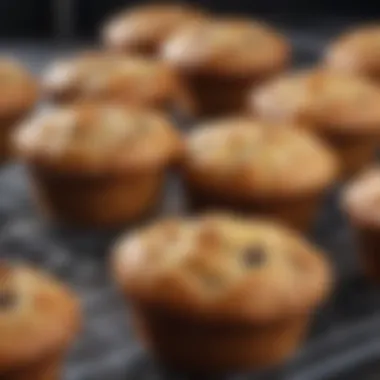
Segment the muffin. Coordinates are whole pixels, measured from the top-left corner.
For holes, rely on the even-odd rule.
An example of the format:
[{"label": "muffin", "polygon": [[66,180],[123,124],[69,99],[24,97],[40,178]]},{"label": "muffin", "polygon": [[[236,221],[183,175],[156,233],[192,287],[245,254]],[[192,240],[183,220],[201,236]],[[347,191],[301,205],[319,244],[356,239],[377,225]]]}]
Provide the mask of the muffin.
[{"label": "muffin", "polygon": [[354,231],[360,253],[360,259],[367,276],[375,281],[380,282],[380,208],[380,167],[376,166],[365,170],[347,186],[342,197],[342,207],[348,217]]},{"label": "muffin", "polygon": [[58,220],[88,226],[111,226],[138,219],[154,208],[160,198],[165,172],[169,165],[175,160],[181,145],[179,136],[170,123],[159,113],[143,111],[139,109],[128,109],[113,105],[98,105],[82,104],[50,110],[45,114],[38,115],[20,127],[14,135],[14,143],[16,152],[26,163],[31,175],[37,197],[47,214]]},{"label": "muffin", "polygon": [[180,90],[175,74],[163,63],[147,59],[95,52],[89,52],[78,56],[61,60],[54,63],[48,69],[43,79],[43,86],[46,97],[56,103],[63,104],[85,102],[115,103],[128,106],[138,106],[159,109],[169,109],[177,104]]},{"label": "muffin", "polygon": [[191,99],[191,112],[196,117],[206,117],[224,114],[232,114],[241,112],[245,108],[247,95],[252,87],[280,72],[287,66],[290,56],[290,48],[286,40],[269,27],[249,20],[227,19],[219,19],[190,25],[173,34],[164,45],[162,51],[162,57],[178,74]]},{"label": "muffin", "polygon": [[197,211],[207,209],[227,209],[250,214],[258,214],[277,219],[303,231],[309,228],[326,191],[332,184],[336,178],[338,171],[335,155],[317,138],[305,131],[295,128],[290,125],[270,124],[243,118],[231,118],[203,124],[190,134],[187,139],[181,170],[184,185],[187,192],[191,208]]},{"label": "muffin", "polygon": [[366,77],[376,82],[380,82],[380,57],[379,53],[380,43],[380,25],[366,25],[349,31],[337,38],[326,50],[323,64],[336,71],[350,73]]},{"label": "muffin", "polygon": [[119,52],[125,52],[148,56],[155,56],[159,51],[164,41],[174,32],[180,28],[190,23],[203,19],[204,16],[202,12],[189,6],[181,4],[150,4],[129,9],[112,17],[106,23],[101,32],[103,43],[108,50]]},{"label": "muffin", "polygon": [[25,117],[34,106],[37,100],[38,94],[37,84],[28,72],[17,62],[8,58],[0,57],[0,78],[1,84],[0,107],[0,162],[7,160],[11,154],[10,150],[9,135],[13,127]]},{"label": "muffin", "polygon": [[340,157],[342,164],[342,175],[346,178],[351,176],[373,159],[374,152],[378,144],[380,132],[380,90],[365,79],[345,74],[319,69],[296,72],[271,81],[257,90],[253,90],[250,107],[252,112],[257,116],[269,121],[293,122],[310,129],[325,139],[335,150]]},{"label": "muffin", "polygon": [[76,299],[70,291],[50,277],[34,269],[21,265],[12,265],[1,261],[0,269],[0,378],[4,380],[51,380],[60,378],[63,362],[66,354],[80,327],[81,319],[79,305]]},{"label": "muffin", "polygon": [[272,223],[218,214],[189,219],[160,221],[155,225],[134,233],[119,242],[114,250],[113,266],[116,279],[131,306],[136,330],[146,347],[160,361],[169,366],[193,371],[218,372],[256,368],[277,364],[291,356],[301,343],[314,310],[327,296],[331,287],[331,271],[328,263],[320,252],[290,230]]}]

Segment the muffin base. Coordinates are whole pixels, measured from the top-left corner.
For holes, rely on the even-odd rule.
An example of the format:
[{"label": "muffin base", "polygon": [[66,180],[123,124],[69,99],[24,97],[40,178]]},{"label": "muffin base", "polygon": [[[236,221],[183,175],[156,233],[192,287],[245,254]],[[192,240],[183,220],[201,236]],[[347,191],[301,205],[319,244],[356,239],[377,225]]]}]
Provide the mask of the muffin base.
[{"label": "muffin base", "polygon": [[218,373],[239,370],[246,370],[260,368],[279,364],[289,358],[296,350],[304,338],[310,318],[305,315],[264,325],[244,324],[237,322],[221,323],[205,322],[186,316],[173,316],[156,309],[139,307],[134,310],[136,330],[146,347],[158,361],[171,368],[203,373],[214,372]]},{"label": "muffin base", "polygon": [[4,163],[10,159],[12,155],[12,150],[10,138],[11,138],[11,134],[13,130],[23,119],[23,118],[27,116],[30,110],[29,109],[22,112],[12,115],[5,117],[0,117],[0,163]]},{"label": "muffin base", "polygon": [[51,355],[41,361],[32,363],[10,371],[5,373],[0,373],[0,378],[3,380],[57,380],[61,378],[62,364],[64,355],[61,353],[57,354]]},{"label": "muffin base", "polygon": [[259,84],[264,78],[244,76],[238,77],[234,77],[205,73],[189,72],[181,76],[183,86],[187,91],[189,98],[189,103],[186,112],[195,118],[204,117],[208,118],[215,117],[222,115],[230,115],[239,114],[245,111],[248,96],[255,84]]},{"label": "muffin base", "polygon": [[359,258],[363,269],[366,276],[372,281],[376,283],[380,283],[380,227],[372,226],[359,225],[359,223],[351,222],[354,228],[357,241],[359,248]]},{"label": "muffin base", "polygon": [[62,175],[31,168],[31,175],[36,197],[43,211],[51,218],[61,222],[92,227],[112,227],[139,219],[155,208],[160,197],[163,184],[164,176],[162,172],[152,172],[136,175],[90,177],[70,175]]},{"label": "muffin base", "polygon": [[362,169],[374,159],[377,146],[379,142],[379,136],[362,136],[354,135],[350,136],[334,135],[326,135],[321,136],[325,138],[332,148],[336,151],[341,163],[341,175],[342,179],[346,179],[350,178]]},{"label": "muffin base", "polygon": [[187,191],[190,210],[194,212],[212,211],[219,210],[227,210],[246,215],[256,215],[276,220],[302,232],[308,232],[311,228],[324,197],[324,192],[322,191],[293,198],[275,198],[268,200],[245,200],[223,197],[219,196],[214,193],[192,188],[188,188]]}]

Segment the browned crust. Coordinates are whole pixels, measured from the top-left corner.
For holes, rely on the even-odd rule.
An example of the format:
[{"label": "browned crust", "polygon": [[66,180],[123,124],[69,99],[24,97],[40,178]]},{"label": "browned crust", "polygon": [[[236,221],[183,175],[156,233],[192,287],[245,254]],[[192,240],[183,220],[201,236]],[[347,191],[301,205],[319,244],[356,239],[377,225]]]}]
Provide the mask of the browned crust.
[{"label": "browned crust", "polygon": [[[339,175],[339,165],[332,150],[316,137],[305,131],[298,130],[291,125],[262,122],[254,119],[244,118],[232,118],[214,122],[200,126],[189,135],[187,139],[181,167],[181,171],[186,183],[194,187],[220,196],[225,199],[239,199],[244,202],[283,200],[287,198],[304,197],[322,192],[332,185]],[[234,132],[240,131],[244,128],[258,131],[263,138],[258,148],[263,148],[263,156],[257,155],[241,164],[237,163],[234,170],[227,170],[231,160],[238,159],[241,152],[239,148],[228,159],[221,157],[219,162],[208,162],[207,159],[200,161],[199,153],[191,151],[195,148],[197,138],[203,133],[208,132],[209,136],[214,136],[214,141],[224,133],[229,132],[232,136]],[[297,170],[291,171],[285,166],[277,170],[271,161],[267,162],[266,149],[274,154],[284,152],[291,157],[293,151],[304,149],[305,155],[299,155],[297,161],[292,157],[293,166],[297,164]],[[226,149],[231,140],[224,139],[222,150]],[[299,138],[298,144],[293,149],[288,145]],[[274,152],[273,142],[278,140],[276,149]],[[269,171],[276,169],[276,175]],[[199,146],[199,150],[208,148]],[[289,158],[284,156],[283,160]]]},{"label": "browned crust", "polygon": [[106,48],[112,51],[121,52],[138,53],[144,55],[152,56],[158,53],[162,44],[169,35],[186,24],[195,21],[201,20],[206,17],[205,13],[199,9],[189,5],[164,3],[154,5],[148,5],[135,7],[112,16],[101,28],[101,39]]},{"label": "browned crust", "polygon": [[[121,54],[112,54],[100,52],[88,52],[82,55],[53,63],[46,72],[43,81],[43,90],[45,97],[59,104],[65,104],[89,102],[112,103],[130,106],[133,105],[165,110],[175,107],[181,94],[181,85],[176,75],[165,63],[153,61],[149,59],[125,56]],[[133,75],[139,65],[142,71],[147,71],[147,74]],[[97,78],[101,78],[102,83],[91,88],[91,83],[95,83]],[[91,69],[85,70],[86,65]],[[122,67],[128,67],[130,65],[130,70]]]},{"label": "browned crust", "polygon": [[[109,108],[124,112],[127,116],[131,112],[138,120],[142,118],[149,123],[154,121],[157,125],[157,132],[152,132],[151,137],[155,139],[154,144],[147,135],[140,139],[137,145],[126,140],[124,144],[117,141],[117,147],[111,148],[101,156],[97,157],[96,151],[86,145],[87,151],[78,147],[74,149],[73,145],[64,142],[61,150],[51,150],[51,141],[40,131],[44,129],[45,121],[38,116],[24,123],[13,135],[14,153],[31,165],[60,173],[68,173],[89,176],[110,176],[114,175],[150,171],[168,166],[175,162],[182,153],[182,142],[179,134],[165,116],[159,113],[136,108],[128,110],[122,107],[86,103],[68,107],[52,112],[52,121],[58,132],[62,132],[67,126],[60,126],[56,123],[60,122],[63,114],[73,113],[80,124],[79,129],[83,130],[86,135],[86,141],[90,141],[92,133],[97,132],[87,120],[94,122],[104,109]],[[138,134],[140,128],[136,127],[136,131]]]},{"label": "browned crust", "polygon": [[[213,75],[229,75],[235,77],[267,77],[285,69],[289,64],[291,57],[291,48],[286,38],[267,25],[249,21],[248,19],[231,18],[225,19],[209,20],[184,28],[171,36],[163,47],[162,56],[168,63],[178,71],[184,73],[197,73]],[[243,42],[250,37],[254,40],[262,38],[264,42],[250,49],[248,40],[244,48],[237,48],[238,43],[212,44],[208,48],[204,47],[209,38],[214,38],[212,33],[219,34],[239,34]]]},{"label": "browned crust", "polygon": [[[79,330],[81,323],[80,307],[76,298],[71,291],[51,278],[33,269],[19,266],[11,267],[9,280],[14,281],[12,276],[17,275],[15,292],[21,305],[13,311],[3,313],[0,317],[0,325],[2,338],[0,342],[0,373],[32,364],[46,358],[53,352],[65,352]],[[33,282],[23,284],[26,278]],[[1,286],[5,286],[4,281]]]},{"label": "browned crust", "polygon": [[[143,269],[140,260],[145,260],[135,249],[140,249],[138,243],[139,235],[133,235],[120,241],[114,250],[113,261],[113,270],[117,281],[125,294],[134,303],[165,310],[169,314],[187,316],[203,322],[216,322],[224,323],[233,321],[243,323],[267,323],[306,314],[312,310],[327,297],[332,287],[332,271],[328,261],[320,251],[314,248],[291,231],[277,226],[277,230],[284,239],[284,247],[289,246],[305,272],[297,279],[292,272],[287,273],[287,267],[278,268],[279,271],[271,271],[269,266],[268,271],[254,272],[250,275],[244,276],[215,297],[205,297],[201,290],[194,286],[182,269],[174,266],[163,271],[151,264]],[[204,265],[210,259],[211,253],[217,255],[215,250],[209,252],[204,246]],[[255,221],[252,221],[252,232],[255,227]],[[199,251],[190,251],[190,255],[195,254]],[[203,264],[200,256],[198,264]],[[212,242],[205,240],[204,245]],[[175,229],[175,222],[170,225]],[[275,226],[268,222],[267,226]],[[142,256],[144,251],[139,251]],[[304,281],[302,286],[300,281]]]},{"label": "browned crust", "polygon": [[339,135],[370,136],[377,139],[380,135],[380,113],[378,105],[380,101],[380,91],[377,86],[364,78],[321,68],[292,72],[273,79],[259,87],[253,88],[248,102],[251,113],[263,119],[281,122],[293,122],[319,133]]},{"label": "browned crust", "polygon": [[362,25],[362,26],[350,29],[346,31],[337,38],[327,47],[324,55],[323,64],[328,68],[342,72],[351,73],[364,76],[374,80],[378,81],[380,76],[380,60],[377,54],[373,53],[378,50],[380,42],[380,29],[379,25],[373,24]]}]

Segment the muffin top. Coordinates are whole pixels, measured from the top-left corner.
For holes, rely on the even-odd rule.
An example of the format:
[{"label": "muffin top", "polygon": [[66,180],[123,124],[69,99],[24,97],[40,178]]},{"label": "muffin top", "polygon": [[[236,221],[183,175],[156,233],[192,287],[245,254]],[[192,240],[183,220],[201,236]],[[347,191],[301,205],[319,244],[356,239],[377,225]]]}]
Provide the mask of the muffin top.
[{"label": "muffin top", "polygon": [[45,274],[24,266],[0,262],[0,373],[49,355],[50,353],[63,348],[73,339],[79,327],[81,318],[77,300],[67,289]]},{"label": "muffin top", "polygon": [[353,73],[366,76],[372,79],[380,79],[380,25],[366,25],[353,30],[348,31],[338,38],[327,50],[325,56],[325,62],[328,67],[344,72]]},{"label": "muffin top", "polygon": [[17,114],[22,113],[28,110],[33,106],[37,99],[37,85],[35,81],[27,71],[16,61],[5,57],[0,57],[0,80],[1,84],[0,101],[0,116],[7,117],[17,116]]},{"label": "muffin top", "polygon": [[106,24],[102,32],[102,37],[105,45],[115,51],[140,52],[155,53],[162,43],[168,36],[179,28],[192,22],[202,19],[204,16],[200,11],[189,6],[178,4],[167,4],[153,5],[151,4],[130,9],[118,14],[110,19]]},{"label": "muffin top", "polygon": [[210,71],[214,73],[253,74],[261,74],[282,68],[289,58],[289,47],[285,39],[268,26],[253,21],[241,19],[218,19],[195,23],[174,33],[168,40],[163,49],[162,55],[170,64],[183,70]]},{"label": "muffin top", "polygon": [[136,105],[149,106],[160,105],[165,102],[173,101],[177,87],[175,76],[167,66],[163,63],[143,58],[131,57],[115,54],[107,54],[96,52],[89,52],[76,57],[63,60],[53,63],[47,72],[43,80],[44,89],[47,95],[60,102],[68,102],[92,100],[118,102]]},{"label": "muffin top", "polygon": [[363,224],[376,225],[380,225],[380,167],[378,166],[367,169],[349,184],[347,186],[343,194],[342,201],[343,208],[353,218]]},{"label": "muffin top", "polygon": [[60,171],[77,172],[92,174],[102,174],[122,171],[149,170],[168,164],[176,155],[179,149],[180,141],[178,134],[166,118],[158,113],[126,108],[113,105],[98,105],[82,104],[47,111],[36,116],[22,125],[14,134],[14,143],[16,152],[30,163],[43,167],[56,169]]},{"label": "muffin top", "polygon": [[333,131],[347,133],[380,132],[380,90],[363,78],[355,77],[351,75],[318,69],[292,73],[273,80],[253,92],[251,99],[251,110],[259,116],[269,120],[288,121],[304,124],[310,127],[315,127],[319,130]]},{"label": "muffin top", "polygon": [[279,319],[311,309],[325,297],[331,286],[331,278],[330,267],[318,250],[313,247],[292,231],[275,224],[258,220],[250,220],[225,214],[206,214],[198,218],[177,220],[166,220],[132,234],[121,240],[115,249],[113,262],[117,280],[126,293],[135,301],[159,306],[203,318],[232,319],[268,322],[272,319]]},{"label": "muffin top", "polygon": [[305,131],[294,128],[290,125],[270,124],[254,120],[238,118],[212,122],[199,127],[188,136],[185,152],[184,165],[184,171],[193,184],[218,192],[226,192],[250,199],[257,197],[261,199],[268,198],[294,195],[307,192],[318,191],[331,183],[337,174],[337,165],[334,154],[316,137]]}]

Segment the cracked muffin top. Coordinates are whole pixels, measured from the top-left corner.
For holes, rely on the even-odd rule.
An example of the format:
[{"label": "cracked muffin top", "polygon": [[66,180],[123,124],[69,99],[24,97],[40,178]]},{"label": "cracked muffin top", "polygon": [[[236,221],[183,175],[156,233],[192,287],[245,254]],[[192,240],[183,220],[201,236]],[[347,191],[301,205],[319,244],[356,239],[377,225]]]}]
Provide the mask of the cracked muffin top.
[{"label": "cracked muffin top", "polygon": [[284,318],[288,316],[309,311],[325,297],[331,286],[331,272],[329,264],[320,252],[292,231],[275,224],[258,220],[251,220],[225,214],[208,214],[191,219],[165,220],[126,236],[115,247],[113,262],[115,273],[119,284],[134,301],[205,318],[228,319],[262,322]]},{"label": "cracked muffin top", "polygon": [[161,45],[169,35],[185,25],[202,19],[206,16],[200,11],[192,7],[178,4],[163,4],[159,5],[147,5],[133,8],[120,13],[110,19],[105,25],[102,31],[102,39],[105,45],[113,51],[118,51],[144,53],[149,55],[157,53]]},{"label": "cracked muffin top", "polygon": [[347,186],[342,197],[342,205],[345,211],[354,219],[364,224],[378,226],[380,223],[380,166],[374,166],[364,171],[356,178],[351,181]]},{"label": "cracked muffin top", "polygon": [[193,70],[225,74],[244,75],[259,75],[273,72],[283,68],[289,59],[290,49],[286,40],[269,26],[253,21],[242,19],[216,19],[190,25],[180,30],[171,37],[164,46],[162,54],[163,58],[174,67],[184,70]]},{"label": "cracked muffin top", "polygon": [[338,37],[326,50],[324,62],[330,68],[344,72],[362,75],[376,80],[380,80],[380,25],[374,25],[370,24],[351,30]]},{"label": "cracked muffin top", "polygon": [[25,122],[15,133],[13,137],[16,152],[28,162],[43,167],[55,168],[60,171],[79,172],[90,174],[110,173],[122,171],[149,170],[163,166],[174,160],[181,144],[179,136],[169,121],[159,113],[143,111],[139,109],[127,109],[123,107],[112,105],[98,105],[82,104],[49,110],[40,114]]},{"label": "cracked muffin top", "polygon": [[48,275],[22,265],[16,265],[0,262],[0,372],[36,360],[60,349],[65,349],[67,344],[73,339],[79,328],[81,319],[78,301],[71,292]]},{"label": "cracked muffin top", "polygon": [[20,113],[24,113],[33,107],[37,100],[38,94],[38,87],[36,81],[32,78],[31,74],[16,61],[10,58],[0,57],[0,81],[1,85],[0,100],[0,117],[8,117],[16,116]]},{"label": "cracked muffin top", "polygon": [[174,102],[178,86],[175,74],[163,63],[143,58],[131,57],[115,54],[106,54],[98,52],[89,52],[78,56],[65,59],[53,63],[46,73],[43,79],[43,85],[47,96],[59,102],[92,101],[96,100],[152,107],[169,106]]},{"label": "cracked muffin top", "polygon": [[287,196],[317,191],[329,185],[335,180],[338,170],[335,155],[319,139],[306,131],[295,128],[290,125],[263,122],[258,120],[241,118],[232,118],[203,124],[188,135],[182,167],[185,175],[193,185],[212,190],[216,193],[226,191],[230,194],[250,199],[255,197],[264,198]]},{"label": "cracked muffin top", "polygon": [[271,120],[295,122],[313,128],[317,131],[334,131],[342,133],[360,133],[367,132],[380,133],[380,90],[374,85],[365,79],[345,74],[319,69],[295,72],[273,80],[258,89],[254,90],[251,99],[251,108],[253,113],[262,118]]}]

